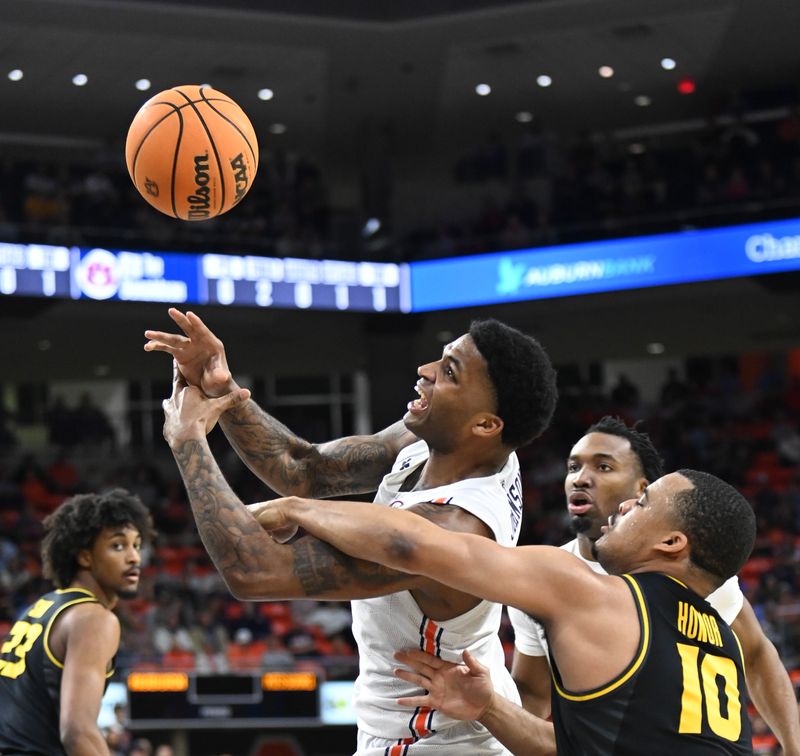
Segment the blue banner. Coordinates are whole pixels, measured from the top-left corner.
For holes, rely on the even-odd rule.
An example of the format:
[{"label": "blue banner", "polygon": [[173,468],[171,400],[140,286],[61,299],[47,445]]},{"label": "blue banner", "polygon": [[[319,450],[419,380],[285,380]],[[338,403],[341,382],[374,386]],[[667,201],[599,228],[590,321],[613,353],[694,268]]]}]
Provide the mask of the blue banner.
[{"label": "blue banner", "polygon": [[800,220],[795,219],[717,229],[675,233],[636,238],[531,249],[414,263],[411,267],[411,310],[415,312],[585,294],[774,273],[800,269]]},{"label": "blue banner", "polygon": [[147,251],[131,251],[93,247],[74,247],[0,242],[0,295],[169,303],[174,304],[204,304],[322,310],[377,312],[409,311],[410,306],[408,266],[386,263],[304,259]]}]

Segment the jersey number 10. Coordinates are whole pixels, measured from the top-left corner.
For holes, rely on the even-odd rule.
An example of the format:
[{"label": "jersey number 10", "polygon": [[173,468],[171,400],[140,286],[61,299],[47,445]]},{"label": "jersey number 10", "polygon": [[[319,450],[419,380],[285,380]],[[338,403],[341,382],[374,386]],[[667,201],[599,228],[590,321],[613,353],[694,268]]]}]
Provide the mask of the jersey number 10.
[{"label": "jersey number 10", "polygon": [[[698,663],[701,654],[698,646],[676,643],[681,660],[683,676],[683,686],[679,732],[689,734],[699,734],[702,730],[704,701],[708,725],[714,734],[733,742],[738,741],[741,733],[741,704],[736,665],[732,659],[707,653],[702,654],[702,661]],[[724,696],[726,700],[726,713],[723,715],[722,691],[718,681],[719,676],[724,682]]]}]

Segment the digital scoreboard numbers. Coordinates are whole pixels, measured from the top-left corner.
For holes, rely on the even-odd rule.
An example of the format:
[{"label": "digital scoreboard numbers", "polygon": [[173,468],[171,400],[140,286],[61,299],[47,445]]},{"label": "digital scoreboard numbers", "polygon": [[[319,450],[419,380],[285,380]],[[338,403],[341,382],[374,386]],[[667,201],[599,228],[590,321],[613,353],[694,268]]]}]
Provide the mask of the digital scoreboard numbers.
[{"label": "digital scoreboard numbers", "polygon": [[47,245],[0,243],[0,294],[5,295],[69,298],[71,290],[71,251],[68,247]]},{"label": "digital scoreboard numbers", "polygon": [[390,263],[358,262],[205,254],[116,250],[100,248],[0,243],[0,295],[191,304],[210,304],[272,308],[372,312],[406,312],[410,310],[409,266]]},{"label": "digital scoreboard numbers", "polygon": [[208,303],[212,304],[283,308],[372,312],[391,312],[408,311],[410,300],[407,294],[408,275],[406,266],[386,263],[356,262],[207,254],[201,256],[201,278],[207,287],[206,296]]},{"label": "digital scoreboard numbers", "polygon": [[213,728],[222,722],[235,721],[241,726],[274,727],[302,724],[318,724],[320,720],[318,676],[311,672],[275,672],[240,674],[219,674],[209,675],[174,672],[132,672],[127,679],[129,715],[130,722],[140,728],[165,729],[179,726],[186,729]]}]

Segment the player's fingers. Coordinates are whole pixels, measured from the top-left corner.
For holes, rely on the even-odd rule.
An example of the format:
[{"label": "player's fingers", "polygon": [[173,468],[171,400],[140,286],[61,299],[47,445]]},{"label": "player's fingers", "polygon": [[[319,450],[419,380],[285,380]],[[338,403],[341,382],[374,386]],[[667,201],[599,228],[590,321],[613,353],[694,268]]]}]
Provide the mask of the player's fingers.
[{"label": "player's fingers", "polygon": [[487,668],[476,660],[468,650],[464,650],[462,657],[465,664],[472,673],[479,673],[484,672]]},{"label": "player's fingers", "polygon": [[144,345],[147,351],[157,350],[164,351],[176,350],[187,346],[192,343],[188,338],[182,335],[172,334],[156,331],[147,330],[144,334],[149,341]]},{"label": "player's fingers", "polygon": [[416,696],[414,697],[404,697],[396,699],[398,704],[409,707],[423,707],[428,705],[429,701],[429,696]]},{"label": "player's fingers", "polygon": [[185,318],[186,322],[184,329],[185,332],[195,334],[193,335],[214,336],[199,316],[191,311],[187,311]]},{"label": "player's fingers", "polygon": [[173,359],[173,388],[172,397],[175,398],[181,391],[187,387],[186,381],[178,366],[177,360]]},{"label": "player's fingers", "polygon": [[155,351],[159,351],[166,352],[172,355],[177,350],[160,342],[154,341],[149,341],[144,344],[144,351],[150,352]]},{"label": "player's fingers", "polygon": [[415,667],[425,666],[434,669],[440,669],[443,665],[443,661],[434,656],[419,649],[401,649],[394,654],[397,660]]},{"label": "player's fingers", "polygon": [[212,400],[215,409],[221,413],[235,406],[244,402],[250,398],[250,393],[249,389],[243,388],[239,388],[221,397]]},{"label": "player's fingers", "polygon": [[415,673],[423,675],[431,679],[436,674],[437,670],[423,661],[418,660],[395,655],[395,657],[399,662],[407,667],[410,667]]},{"label": "player's fingers", "polygon": [[401,679],[427,690],[430,686],[431,681],[429,677],[415,672],[400,668],[396,668],[394,671],[395,676]]},{"label": "player's fingers", "polygon": [[189,323],[188,322],[186,315],[181,311],[176,308],[168,308],[168,313],[171,319],[183,330],[185,330],[185,326]]}]

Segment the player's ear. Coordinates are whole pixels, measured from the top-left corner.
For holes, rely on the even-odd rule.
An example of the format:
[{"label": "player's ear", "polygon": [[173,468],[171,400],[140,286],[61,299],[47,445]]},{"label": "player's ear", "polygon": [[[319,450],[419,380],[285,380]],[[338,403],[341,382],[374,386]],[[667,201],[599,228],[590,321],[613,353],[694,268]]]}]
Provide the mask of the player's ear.
[{"label": "player's ear", "polygon": [[501,434],[504,424],[503,420],[498,416],[492,413],[482,413],[475,417],[473,424],[473,433],[483,437],[492,437]]},{"label": "player's ear", "polygon": [[688,538],[682,531],[671,531],[662,536],[655,546],[656,550],[661,552],[665,556],[678,556],[688,545]]},{"label": "player's ear", "polygon": [[91,558],[91,553],[89,549],[80,549],[76,556],[76,560],[80,568],[85,569],[90,569],[92,561]]},{"label": "player's ear", "polygon": [[644,477],[640,477],[637,481],[637,498],[641,496],[644,492],[650,482]]}]

